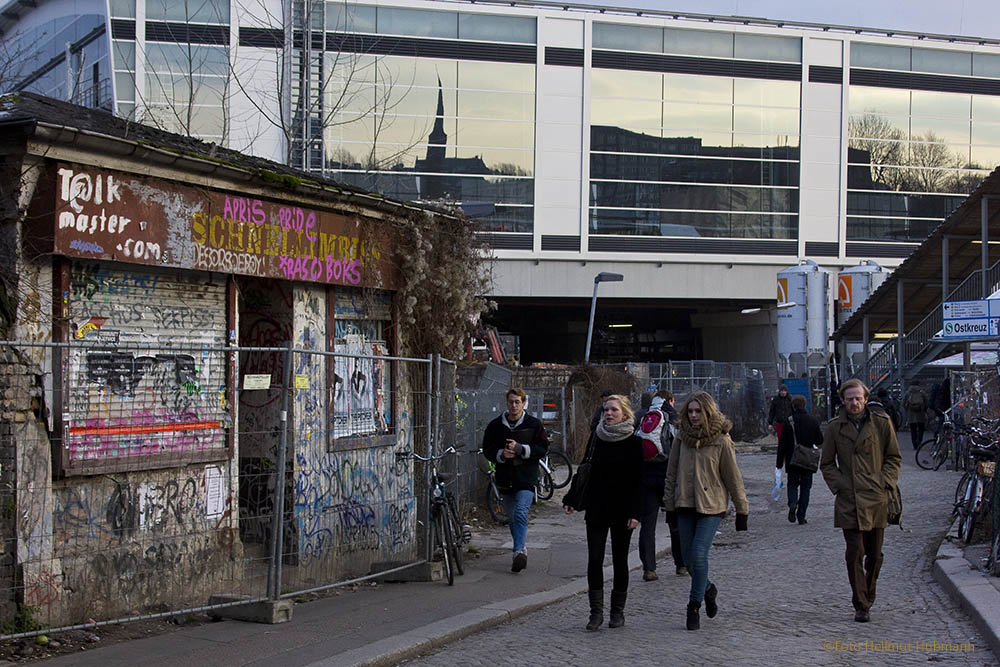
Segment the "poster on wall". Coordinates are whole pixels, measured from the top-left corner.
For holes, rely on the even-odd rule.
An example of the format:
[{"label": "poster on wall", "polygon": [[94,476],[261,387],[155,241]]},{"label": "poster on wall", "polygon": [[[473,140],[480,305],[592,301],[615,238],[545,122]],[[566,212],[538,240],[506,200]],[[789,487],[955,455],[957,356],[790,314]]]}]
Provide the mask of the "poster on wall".
[{"label": "poster on wall", "polygon": [[[335,363],[334,392],[334,437],[340,437],[372,434],[376,432],[374,365],[372,359],[349,356],[337,356]],[[361,355],[370,354],[365,345],[363,337],[359,335],[348,335],[342,345],[338,345],[337,351],[352,355]]]}]

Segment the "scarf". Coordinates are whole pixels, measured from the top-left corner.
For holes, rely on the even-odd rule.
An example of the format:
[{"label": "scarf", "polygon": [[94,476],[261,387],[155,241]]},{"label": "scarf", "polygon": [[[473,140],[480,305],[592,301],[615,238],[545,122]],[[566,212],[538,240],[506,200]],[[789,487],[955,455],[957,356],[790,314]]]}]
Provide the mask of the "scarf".
[{"label": "scarf", "polygon": [[607,442],[616,442],[624,440],[633,434],[635,430],[634,423],[634,419],[626,419],[619,423],[610,425],[606,424],[604,420],[601,420],[598,425],[596,431],[598,437]]},{"label": "scarf", "polygon": [[720,413],[710,425],[704,419],[696,426],[691,424],[687,418],[680,418],[679,430],[682,441],[687,445],[694,448],[698,448],[712,442],[720,435],[729,433],[732,427],[730,420]]}]

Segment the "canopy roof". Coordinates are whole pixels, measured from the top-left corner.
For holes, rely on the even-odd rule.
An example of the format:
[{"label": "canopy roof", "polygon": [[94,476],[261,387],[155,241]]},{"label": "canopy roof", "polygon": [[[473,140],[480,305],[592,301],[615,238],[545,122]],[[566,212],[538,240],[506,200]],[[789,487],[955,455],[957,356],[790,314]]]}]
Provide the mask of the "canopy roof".
[{"label": "canopy roof", "polygon": [[947,251],[948,291],[952,291],[982,265],[981,224],[981,202],[984,196],[991,198],[989,207],[987,268],[1000,259],[1000,167],[997,167],[959,207],[928,236],[832,336],[835,341],[843,339],[858,340],[862,338],[864,316],[868,315],[870,336],[880,333],[897,334],[897,285],[902,282],[903,316],[904,333],[908,332],[942,301],[942,254]]}]

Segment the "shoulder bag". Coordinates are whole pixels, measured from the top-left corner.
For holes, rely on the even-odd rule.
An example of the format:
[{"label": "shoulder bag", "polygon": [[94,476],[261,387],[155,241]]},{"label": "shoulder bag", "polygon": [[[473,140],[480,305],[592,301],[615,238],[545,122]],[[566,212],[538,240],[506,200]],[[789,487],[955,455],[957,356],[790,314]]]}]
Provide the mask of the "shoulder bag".
[{"label": "shoulder bag", "polygon": [[789,465],[814,473],[818,471],[821,453],[821,451],[818,447],[799,444],[796,437],[795,433],[793,420],[790,416],[787,421],[787,427],[791,430],[793,441],[793,450],[792,455],[789,461]]},{"label": "shoulder bag", "polygon": [[563,499],[563,504],[577,511],[582,511],[586,509],[586,492],[591,470],[591,461],[596,433],[592,433],[584,460],[579,465],[573,475],[569,489]]}]

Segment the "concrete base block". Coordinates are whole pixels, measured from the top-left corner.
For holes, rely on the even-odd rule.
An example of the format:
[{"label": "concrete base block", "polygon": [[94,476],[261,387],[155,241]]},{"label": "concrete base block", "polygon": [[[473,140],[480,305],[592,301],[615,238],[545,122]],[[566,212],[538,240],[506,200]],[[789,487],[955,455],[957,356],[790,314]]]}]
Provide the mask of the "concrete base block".
[{"label": "concrete base block", "polygon": [[[285,623],[291,620],[294,603],[290,600],[278,600],[276,601],[261,601],[230,606],[212,610],[208,613],[215,618],[224,618],[251,622],[271,624]],[[230,603],[236,602],[246,598],[244,596],[224,595],[212,595],[209,601],[210,605]]]},{"label": "concrete base block", "polygon": [[[394,582],[418,582],[439,581],[444,577],[443,562],[436,561],[422,563],[375,578],[379,583]],[[371,570],[372,574],[382,571],[392,569],[405,564],[401,562],[382,562],[373,564]]]}]

